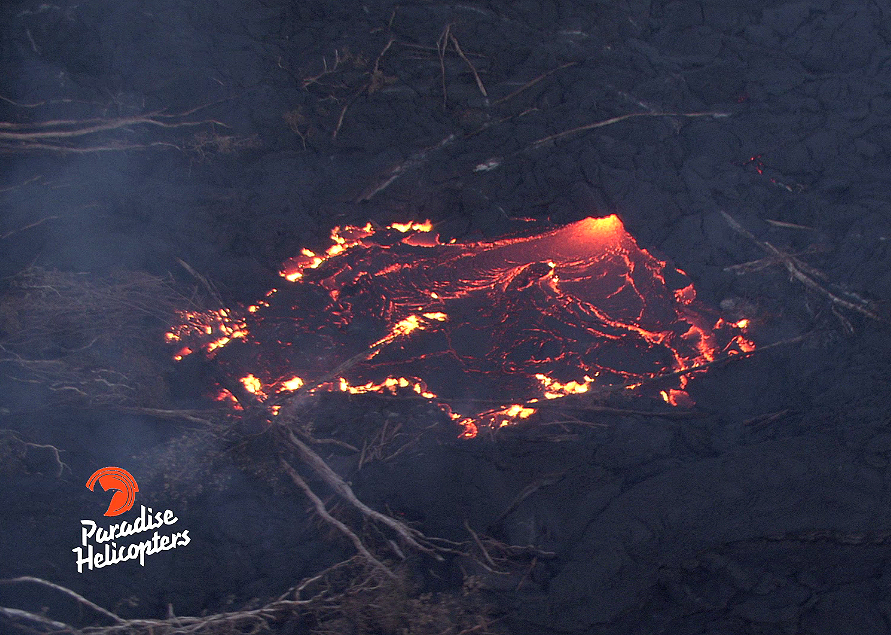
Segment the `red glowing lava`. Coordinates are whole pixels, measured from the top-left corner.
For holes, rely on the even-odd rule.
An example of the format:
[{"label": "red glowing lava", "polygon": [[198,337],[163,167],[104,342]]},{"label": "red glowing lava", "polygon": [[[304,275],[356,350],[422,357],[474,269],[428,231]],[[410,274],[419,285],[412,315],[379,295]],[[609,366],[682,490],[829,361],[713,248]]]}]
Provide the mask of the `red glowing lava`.
[{"label": "red glowing lava", "polygon": [[[319,256],[307,250],[287,264],[281,275],[290,281],[247,310],[185,315],[184,323],[167,335],[178,347],[177,356],[200,350],[232,371],[251,394],[266,398],[302,388],[355,392],[411,392],[439,403],[464,429],[464,436],[474,436],[480,424],[498,427],[531,417],[538,401],[613,387],[637,389],[642,382],[707,362],[723,351],[749,350],[753,345],[740,334],[743,327],[708,318],[695,309],[695,292],[689,278],[639,247],[616,216],[590,218],[537,235],[466,244],[439,244],[428,223],[336,229],[327,253]],[[673,375],[656,393],[673,405],[691,404],[685,390],[687,375]],[[336,379],[315,385],[341,365],[345,370]]]}]

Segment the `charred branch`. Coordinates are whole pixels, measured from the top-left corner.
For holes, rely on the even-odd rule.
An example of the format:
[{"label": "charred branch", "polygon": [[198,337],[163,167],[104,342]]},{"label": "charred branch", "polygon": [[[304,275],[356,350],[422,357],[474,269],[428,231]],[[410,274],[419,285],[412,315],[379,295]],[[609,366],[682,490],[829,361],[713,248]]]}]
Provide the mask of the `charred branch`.
[{"label": "charred branch", "polygon": [[[877,321],[886,322],[888,320],[879,315],[871,302],[850,291],[844,290],[831,290],[828,283],[820,283],[816,279],[827,279],[823,273],[808,265],[795,256],[784,251],[767,242],[757,238],[728,213],[722,210],[721,214],[732,229],[748,239],[768,254],[768,260],[728,267],[727,270],[743,273],[750,271],[756,271],[772,264],[782,264],[793,279],[797,280],[808,289],[829,300],[835,306],[850,310]],[[852,330],[846,319],[839,315],[847,330]]]}]

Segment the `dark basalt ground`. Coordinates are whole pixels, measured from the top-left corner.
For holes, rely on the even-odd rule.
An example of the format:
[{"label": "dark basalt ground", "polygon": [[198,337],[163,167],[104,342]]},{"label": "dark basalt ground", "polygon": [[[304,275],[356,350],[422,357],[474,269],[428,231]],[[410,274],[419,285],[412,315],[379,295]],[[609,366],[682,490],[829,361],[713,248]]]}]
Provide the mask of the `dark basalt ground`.
[{"label": "dark basalt ground", "polygon": [[[318,399],[307,407],[320,432],[356,443],[387,420],[424,432],[417,443],[391,460],[364,462],[347,450],[326,455],[367,504],[411,522],[428,535],[467,541],[466,525],[504,541],[556,552],[522,579],[483,574],[461,560],[417,564],[417,592],[461,595],[462,567],[498,614],[492,633],[891,634],[891,344],[888,323],[850,310],[794,279],[781,262],[740,276],[726,268],[768,255],[724,220],[723,209],[755,235],[824,273],[824,287],[866,298],[881,319],[891,296],[891,9],[885,2],[643,2],[381,2],[259,0],[42,2],[6,1],[0,12],[0,265],[4,297],[17,298],[16,274],[32,267],[104,281],[116,271],[142,272],[196,285],[177,258],[214,283],[227,304],[253,302],[278,281],[277,267],[301,248],[321,249],[333,225],[432,219],[442,237],[472,240],[517,230],[525,217],[553,225],[616,212],[639,244],[687,272],[705,304],[754,321],[751,335],[761,347],[786,339],[789,343],[711,370],[690,383],[697,414],[689,418],[585,413],[562,433],[527,426],[464,442],[434,409],[369,396]],[[127,618],[221,612],[274,598],[301,579],[352,554],[352,547],[310,516],[303,493],[227,450],[225,439],[185,432],[184,424],[102,406],[58,406],[46,384],[23,384],[11,352],[0,348],[0,577],[36,576],[70,588]],[[80,519],[102,517],[97,498],[82,485],[94,469],[117,464],[137,476],[143,504],[175,510],[192,544],[145,560],[77,574],[71,549],[79,543]],[[159,339],[138,350],[161,366],[154,407],[199,408],[214,371],[196,363],[174,366]],[[0,603],[80,624],[92,621],[60,593],[0,585]],[[99,357],[110,368],[136,356],[123,338]],[[0,319],[0,345],[16,335],[14,301]],[[84,135],[50,136],[47,122],[60,120]],[[49,445],[59,448],[66,467],[59,472]],[[621,403],[620,407],[651,411],[653,403]],[[590,125],[633,113],[639,115],[594,128]]]}]

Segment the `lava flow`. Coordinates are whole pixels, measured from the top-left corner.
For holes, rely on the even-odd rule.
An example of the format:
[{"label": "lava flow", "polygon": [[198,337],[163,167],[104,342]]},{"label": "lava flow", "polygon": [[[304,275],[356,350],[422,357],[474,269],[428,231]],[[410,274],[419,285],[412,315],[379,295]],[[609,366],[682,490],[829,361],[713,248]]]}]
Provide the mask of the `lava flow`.
[{"label": "lava flow", "polygon": [[473,437],[482,425],[498,427],[531,417],[542,401],[600,389],[622,388],[644,392],[658,377],[667,377],[654,392],[673,405],[692,404],[685,391],[688,375],[676,373],[710,361],[720,354],[751,350],[754,345],[741,334],[746,325],[707,318],[694,308],[695,292],[689,278],[639,247],[616,215],[588,219],[540,234],[485,242],[440,244],[429,223],[335,229],[328,252],[319,255],[307,250],[285,264],[283,285],[247,309],[183,314],[184,321],[166,336],[178,346],[177,359],[200,350],[237,376],[245,390],[263,401],[282,403],[282,397],[296,390],[399,393],[406,391],[435,402],[463,427],[462,437]]}]

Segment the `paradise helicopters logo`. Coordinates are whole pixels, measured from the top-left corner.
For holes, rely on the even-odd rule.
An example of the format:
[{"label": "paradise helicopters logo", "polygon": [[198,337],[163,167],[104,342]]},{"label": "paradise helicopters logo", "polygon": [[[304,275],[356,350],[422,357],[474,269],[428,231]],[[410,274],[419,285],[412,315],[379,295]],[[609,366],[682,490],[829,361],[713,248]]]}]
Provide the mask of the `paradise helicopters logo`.
[{"label": "paradise helicopters logo", "polygon": [[[81,520],[81,545],[71,550],[77,555],[77,573],[82,573],[85,567],[90,570],[138,559],[141,566],[145,566],[145,557],[186,545],[191,541],[188,530],[162,535],[157,530],[177,523],[178,519],[170,509],[153,513],[152,508],[140,505],[140,515],[131,521],[126,520],[103,527],[93,520]],[[104,467],[93,473],[86,482],[86,487],[93,492],[97,481],[104,491],[115,490],[104,516],[111,517],[122,515],[133,507],[136,494],[139,490],[136,480],[128,471],[118,467]],[[140,541],[123,543],[120,539],[150,531],[154,532],[151,538]]]}]

